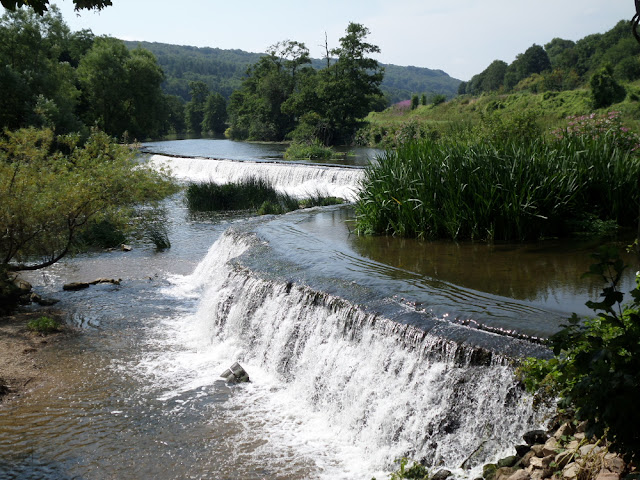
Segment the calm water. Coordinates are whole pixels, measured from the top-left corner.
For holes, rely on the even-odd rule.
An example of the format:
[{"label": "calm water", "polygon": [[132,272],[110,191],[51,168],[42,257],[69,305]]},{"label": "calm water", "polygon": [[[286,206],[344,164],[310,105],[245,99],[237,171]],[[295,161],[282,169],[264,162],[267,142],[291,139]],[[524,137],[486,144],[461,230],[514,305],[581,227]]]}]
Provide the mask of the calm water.
[{"label": "calm water", "polygon": [[[142,152],[175,155],[190,157],[200,157],[220,159],[261,161],[283,161],[283,155],[288,145],[276,143],[240,142],[224,139],[192,139],[188,140],[174,140],[142,143]],[[337,151],[347,155],[340,159],[333,159],[310,162],[314,163],[321,163],[366,166],[381,150],[362,147],[335,147]]]},{"label": "calm water", "polygon": [[[399,348],[396,340],[361,332],[356,346],[328,330],[308,331],[301,337],[310,347],[296,361],[296,370],[285,375],[288,358],[281,353],[302,351],[304,342],[275,348],[286,328],[303,329],[293,312],[308,306],[286,303],[293,295],[245,275],[247,268],[317,290],[343,296],[355,305],[370,302],[382,310],[424,311],[435,319],[473,319],[488,325],[545,337],[572,311],[579,311],[588,295],[597,295],[600,286],[578,277],[588,266],[592,245],[555,242],[524,246],[493,246],[380,238],[361,238],[351,234],[353,213],[351,206],[333,207],[255,220],[236,215],[190,215],[179,194],[167,202],[167,226],[173,247],[158,253],[149,245],[136,245],[132,252],[110,252],[76,257],[27,276],[41,295],[58,297],[77,333],[59,349],[49,352],[52,376],[50,384],[0,408],[0,479],[117,479],[122,478],[309,479],[387,478],[392,459],[418,450],[450,460],[457,467],[456,452],[433,446],[425,439],[411,442],[409,434],[444,425],[445,430],[455,430],[446,415],[473,420],[484,416],[457,408],[444,414],[454,396],[485,411],[509,412],[499,398],[488,406],[459,389],[476,378],[496,379],[472,387],[489,400],[496,385],[508,387],[510,372],[501,367],[478,371],[429,362],[413,350]],[[246,307],[258,324],[243,325],[244,311],[235,312],[239,327],[215,327],[216,317],[229,316],[246,301],[245,290],[267,298],[263,305]],[[265,250],[258,249],[233,268],[225,260],[241,254],[244,248],[223,234],[231,227],[249,232]],[[218,376],[236,359],[250,370],[251,384],[228,386]],[[61,292],[64,282],[89,281],[99,277],[122,278],[122,285],[98,285],[79,292]],[[537,420],[524,408],[502,416],[508,424],[535,425]],[[449,443],[474,446],[464,433],[489,426],[467,424]],[[488,456],[512,453],[499,445]],[[474,479],[478,471],[455,473]],[[277,353],[285,367],[269,358]],[[214,149],[210,157],[227,156]],[[637,262],[625,281],[630,284]]]}]

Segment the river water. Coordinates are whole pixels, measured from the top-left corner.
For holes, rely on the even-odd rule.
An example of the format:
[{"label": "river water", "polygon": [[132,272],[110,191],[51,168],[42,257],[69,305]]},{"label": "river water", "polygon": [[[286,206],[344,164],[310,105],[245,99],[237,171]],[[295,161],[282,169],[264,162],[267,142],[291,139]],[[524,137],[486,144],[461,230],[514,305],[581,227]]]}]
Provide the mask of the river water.
[{"label": "river water", "polygon": [[[354,479],[387,478],[395,459],[408,455],[436,468],[447,467],[459,478],[475,478],[485,462],[510,453],[524,431],[542,426],[547,412],[532,410],[530,398],[514,382],[510,358],[546,354],[536,343],[518,338],[544,337],[556,330],[567,312],[598,290],[596,285],[570,279],[584,270],[590,245],[485,246],[358,238],[350,233],[353,212],[350,206],[319,208],[276,217],[251,218],[244,215],[191,215],[179,194],[166,202],[166,224],[173,247],[158,253],[149,245],[137,244],[132,252],[117,251],[73,257],[28,277],[40,294],[57,297],[76,332],[62,348],[51,351],[52,381],[0,409],[0,479],[47,479],[194,478],[219,479]],[[170,164],[179,178],[215,179],[247,171],[271,177],[281,189],[300,194],[304,183],[347,197],[358,188],[359,170],[352,166],[276,165],[257,154],[243,160],[217,148],[237,146],[202,144],[196,153],[185,143],[186,154],[204,157],[207,164],[187,158],[156,156],[151,161]],[[61,292],[64,282],[92,280],[99,277],[121,278],[121,286],[97,285],[79,292]],[[236,360],[249,372],[251,383],[229,386],[218,376]],[[179,155],[180,142],[152,145],[158,153]]]}]

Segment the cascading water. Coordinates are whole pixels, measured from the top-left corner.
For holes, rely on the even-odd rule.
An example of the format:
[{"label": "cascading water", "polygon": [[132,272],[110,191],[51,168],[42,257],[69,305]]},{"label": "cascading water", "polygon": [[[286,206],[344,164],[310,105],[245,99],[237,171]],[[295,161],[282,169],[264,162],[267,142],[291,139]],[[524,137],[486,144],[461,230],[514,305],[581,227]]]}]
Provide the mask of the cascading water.
[{"label": "cascading water", "polygon": [[221,184],[237,182],[251,177],[267,180],[278,189],[293,196],[302,197],[319,193],[344,198],[348,200],[354,200],[359,188],[359,182],[363,177],[364,171],[360,168],[355,167],[299,164],[287,162],[264,162],[223,160],[200,158],[173,157],[161,155],[153,155],[150,161],[153,166],[169,168],[174,176],[179,179],[200,182],[212,181]]},{"label": "cascading water", "polygon": [[[55,382],[10,405],[0,418],[0,479],[125,478],[291,479],[386,479],[397,458],[407,456],[436,468],[447,467],[459,478],[476,478],[484,462],[509,454],[526,430],[540,427],[546,412],[533,410],[530,399],[514,381],[511,359],[546,353],[537,344],[455,323],[467,319],[543,337],[558,326],[555,314],[523,302],[462,288],[365,258],[352,249],[345,220],[349,207],[331,207],[273,217],[248,219],[241,217],[192,218],[178,197],[168,204],[171,249],[161,252],[136,247],[133,252],[110,252],[65,260],[42,275],[28,278],[41,293],[59,297],[63,282],[101,277],[124,278],[120,286],[102,286],[63,295],[60,305],[83,334],[73,337],[68,350],[51,350]],[[329,194],[348,197],[356,191],[364,171],[353,168],[154,157],[155,165],[168,164],[181,179],[226,181],[259,175],[292,194],[306,181],[316,188],[325,184]],[[219,375],[238,360],[250,374],[250,384],[226,385]]]},{"label": "cascading water", "polygon": [[[335,453],[341,466],[320,465],[320,478],[367,478],[390,469],[395,459],[408,456],[435,467],[444,466],[463,478],[477,473],[482,464],[509,450],[527,429],[541,426],[542,412],[532,410],[531,400],[515,382],[509,359],[494,348],[497,335],[476,331],[469,336],[469,329],[435,318],[422,323],[432,326],[428,330],[397,322],[366,307],[314,289],[308,285],[285,280],[276,263],[270,261],[260,274],[243,265],[257,251],[260,258],[274,254],[255,233],[230,229],[218,241],[192,275],[175,279],[174,295],[198,295],[202,299],[190,323],[190,337],[200,351],[221,350],[227,355],[226,362],[240,361],[250,371],[274,378],[273,399],[257,405],[247,392],[236,400],[251,402],[256,417],[269,416],[270,408],[293,412],[292,402],[303,412],[297,420],[305,429],[303,417],[313,415],[325,431],[308,433],[309,437],[327,435],[345,445]],[[519,340],[500,338],[508,348],[524,355],[541,354],[543,350]],[[268,435],[286,443],[281,422],[275,422]],[[461,329],[469,341],[457,341]]]}]

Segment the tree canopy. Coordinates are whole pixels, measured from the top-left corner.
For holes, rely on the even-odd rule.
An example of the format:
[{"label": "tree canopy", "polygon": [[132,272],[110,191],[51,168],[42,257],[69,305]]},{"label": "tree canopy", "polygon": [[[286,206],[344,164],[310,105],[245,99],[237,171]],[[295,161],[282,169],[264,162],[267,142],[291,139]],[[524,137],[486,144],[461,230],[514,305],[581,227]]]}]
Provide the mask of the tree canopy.
[{"label": "tree canopy", "polygon": [[[49,0],[0,0],[1,5],[8,10],[13,11],[23,6],[31,7],[37,14],[42,15],[47,11],[48,11],[50,2]],[[75,6],[75,10],[77,11],[85,9],[90,10],[101,10],[106,7],[112,5],[112,0],[72,0]]]},{"label": "tree canopy", "polygon": [[58,261],[68,253],[82,232],[98,221],[108,219],[114,225],[126,226],[134,220],[133,207],[144,203],[154,204],[174,190],[166,175],[133,161],[134,152],[116,143],[104,132],[94,131],[83,146],[78,145],[78,134],[56,138],[50,129],[28,128],[5,134],[0,140],[0,270],[32,270],[46,267]]},{"label": "tree canopy", "polygon": [[365,41],[369,31],[364,25],[352,23],[347,27],[345,36],[340,39],[340,46],[331,50],[326,46],[326,67],[319,70],[312,68],[307,48],[301,43],[288,40],[270,47],[269,53],[248,69],[247,76],[241,88],[232,95],[229,105],[230,134],[233,138],[261,140],[283,140],[287,135],[306,140],[316,139],[328,144],[350,141],[361,121],[382,98],[380,87],[383,77],[383,68],[369,55],[379,52],[379,48]]}]

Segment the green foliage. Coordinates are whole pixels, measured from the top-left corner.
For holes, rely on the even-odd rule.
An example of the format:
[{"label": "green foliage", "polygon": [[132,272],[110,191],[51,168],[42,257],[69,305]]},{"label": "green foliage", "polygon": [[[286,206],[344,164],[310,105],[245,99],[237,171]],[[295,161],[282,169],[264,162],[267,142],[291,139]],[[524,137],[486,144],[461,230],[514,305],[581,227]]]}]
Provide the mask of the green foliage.
[{"label": "green foliage", "polygon": [[227,113],[226,110],[226,100],[218,93],[212,93],[207,98],[204,108],[204,117],[202,121],[202,130],[206,132],[221,133],[225,132],[226,126]]},{"label": "green foliage", "polygon": [[257,210],[258,215],[271,214],[281,214],[303,208],[332,205],[342,203],[342,200],[334,197],[329,197],[320,193],[310,194],[307,198],[299,200],[289,195],[278,192],[268,181],[258,178],[251,177],[238,182],[226,184],[218,184],[210,182],[189,185],[186,192],[186,200],[188,208],[193,211],[220,211],[243,210]]},{"label": "green foliage", "polygon": [[326,67],[319,71],[309,67],[310,61],[308,51],[304,44],[288,41],[270,47],[269,53],[248,69],[247,76],[241,88],[232,94],[228,107],[230,128],[228,132],[229,138],[279,141],[290,135],[295,139],[309,141],[311,136],[326,145],[344,142],[350,142],[362,120],[379,102],[382,96],[379,86],[383,77],[383,72],[376,61],[367,56],[379,52],[379,48],[364,41],[369,32],[363,25],[350,23],[345,36],[340,39],[340,47],[326,52]]},{"label": "green foliage", "polygon": [[358,234],[388,234],[426,238],[440,238],[490,240],[530,240],[548,236],[562,236],[570,233],[570,220],[591,214],[602,220],[612,220],[623,226],[632,227],[636,222],[639,195],[637,179],[640,174],[640,162],[631,150],[620,148],[612,132],[598,136],[574,136],[545,140],[537,135],[538,129],[527,116],[496,120],[494,116],[487,116],[487,123],[467,134],[436,141],[428,139],[403,144],[379,157],[377,163],[368,167],[356,209]]},{"label": "green foliage", "polygon": [[419,105],[419,97],[417,94],[413,94],[411,100],[411,108],[412,110],[416,109]]},{"label": "green foliage", "polygon": [[621,101],[626,97],[626,89],[618,83],[613,77],[613,68],[609,65],[605,65],[592,76],[590,82],[592,99],[594,108],[604,108]]},{"label": "green foliage", "polygon": [[44,335],[60,331],[61,327],[60,323],[54,319],[50,317],[44,316],[39,317],[39,318],[31,320],[27,323],[27,328],[31,331]]},{"label": "green foliage", "polygon": [[334,156],[334,150],[321,144],[317,139],[310,142],[292,142],[283,155],[285,159],[328,159]]},{"label": "green foliage", "polygon": [[107,219],[121,229],[135,222],[134,207],[140,204],[154,205],[167,195],[175,191],[175,187],[164,173],[158,172],[133,160],[136,153],[118,144],[103,132],[94,131],[84,145],[78,146],[77,136],[55,137],[50,130],[24,129],[11,133],[6,131],[0,142],[0,264],[6,265],[9,270],[31,270],[51,265],[66,255],[78,240],[79,236],[91,226]]},{"label": "green foliage", "polygon": [[413,479],[416,480],[429,480],[429,473],[428,469],[424,466],[417,462],[414,462],[411,466],[407,468],[407,466],[409,463],[409,459],[405,458],[399,459],[399,467],[397,471],[392,473],[389,478],[391,480]]},{"label": "green foliage", "polygon": [[[17,8],[24,6],[30,6],[39,15],[43,15],[49,8],[49,0],[3,0],[0,2],[2,6],[8,10],[14,10]],[[78,11],[83,9],[92,10],[101,10],[106,7],[112,5],[111,0],[72,0],[75,6],[75,10]]]},{"label": "green foliage", "polygon": [[603,290],[599,301],[590,301],[585,304],[597,313],[596,317],[583,321],[574,314],[563,328],[548,340],[555,356],[548,360],[530,359],[519,369],[528,390],[559,396],[559,407],[573,410],[577,419],[588,421],[587,434],[600,437],[606,433],[618,449],[632,456],[640,451],[640,412],[637,407],[637,398],[640,387],[640,274],[636,279],[636,287],[630,292],[631,302],[626,305],[622,304],[624,296],[619,287],[622,273],[626,267],[615,248],[603,247],[593,257],[598,262],[592,265],[588,274],[600,277],[607,285]]}]

